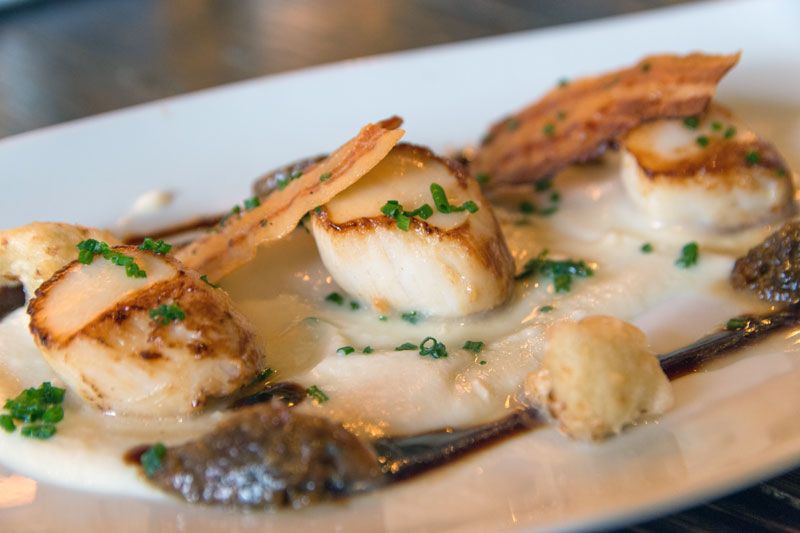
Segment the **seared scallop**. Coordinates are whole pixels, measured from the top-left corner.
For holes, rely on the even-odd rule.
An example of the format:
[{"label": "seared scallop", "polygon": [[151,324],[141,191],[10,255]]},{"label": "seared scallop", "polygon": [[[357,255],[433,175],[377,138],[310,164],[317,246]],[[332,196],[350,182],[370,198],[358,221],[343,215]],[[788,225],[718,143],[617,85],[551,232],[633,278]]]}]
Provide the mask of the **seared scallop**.
[{"label": "seared scallop", "polygon": [[490,309],[504,302],[509,295],[513,281],[514,263],[489,203],[483,196],[477,183],[468,177],[459,165],[436,156],[428,149],[407,144],[397,146],[361,180],[312,213],[311,228],[323,262],[337,283],[359,300],[370,303],[379,312],[414,311],[433,316],[460,316]]},{"label": "seared scallop", "polygon": [[0,232],[0,286],[22,284],[28,296],[32,297],[37,288],[63,266],[75,259],[77,253],[75,246],[82,241],[91,238],[113,244],[117,244],[115,237],[106,231],[69,224],[36,222],[20,227]]},{"label": "seared scallop", "polygon": [[788,168],[774,147],[760,138],[728,110],[720,105],[713,103],[705,114],[685,119],[660,120],[642,125],[630,132],[623,140],[622,178],[628,193],[641,209],[658,222],[702,226],[714,229],[732,229],[778,218],[792,212],[794,188]]},{"label": "seared scallop", "polygon": [[175,259],[129,246],[111,248],[114,256],[132,258],[133,266],[127,260],[105,259],[98,254],[89,265],[74,261],[42,285],[29,305],[30,329],[45,358],[67,385],[101,410],[115,413],[148,416],[180,415],[198,410],[209,397],[225,395],[248,383],[257,374],[262,357],[249,324],[234,308],[227,294],[203,281],[196,272],[184,268]]}]

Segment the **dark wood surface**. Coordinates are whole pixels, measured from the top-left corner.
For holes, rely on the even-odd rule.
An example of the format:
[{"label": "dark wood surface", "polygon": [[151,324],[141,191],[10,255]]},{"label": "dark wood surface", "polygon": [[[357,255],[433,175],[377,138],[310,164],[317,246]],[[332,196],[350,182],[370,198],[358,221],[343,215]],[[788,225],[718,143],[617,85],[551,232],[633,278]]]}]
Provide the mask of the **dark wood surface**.
[{"label": "dark wood surface", "polygon": [[[683,3],[679,0],[542,0],[526,2],[507,0],[78,0],[44,0],[0,11],[0,137],[131,105],[235,81],[355,57],[536,28]],[[727,497],[669,516],[634,526],[631,531],[800,531],[800,469]]]}]

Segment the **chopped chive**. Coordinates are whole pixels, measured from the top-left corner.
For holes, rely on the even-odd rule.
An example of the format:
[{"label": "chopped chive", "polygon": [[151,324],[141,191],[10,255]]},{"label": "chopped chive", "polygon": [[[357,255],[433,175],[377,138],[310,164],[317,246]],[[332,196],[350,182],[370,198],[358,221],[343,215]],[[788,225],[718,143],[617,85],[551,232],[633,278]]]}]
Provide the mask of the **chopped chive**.
[{"label": "chopped chive", "polygon": [[150,318],[164,327],[174,321],[183,321],[186,317],[185,312],[176,304],[163,304],[150,310],[149,313]]},{"label": "chopped chive", "polygon": [[548,190],[552,188],[553,182],[553,176],[547,176],[535,182],[534,186],[535,192],[543,192]]},{"label": "chopped chive", "polygon": [[275,372],[272,368],[267,368],[262,370],[250,381],[249,385],[253,385],[264,382],[270,378]]},{"label": "chopped chive", "polygon": [[258,207],[261,205],[260,199],[256,196],[254,196],[244,200],[243,203],[245,210],[249,211]]},{"label": "chopped chive", "polygon": [[728,320],[726,324],[725,329],[732,331],[736,331],[741,330],[748,326],[749,320],[741,318],[733,318]]},{"label": "chopped chive", "polygon": [[745,155],[745,161],[748,166],[754,165],[760,162],[761,158],[759,153],[754,150],[749,150]]},{"label": "chopped chive", "polygon": [[479,363],[481,365],[486,365],[487,363],[487,361],[485,360],[480,360]]},{"label": "chopped chive", "polygon": [[532,202],[528,201],[522,201],[519,205],[519,211],[525,214],[532,214],[536,212],[536,207]]},{"label": "chopped chive", "polygon": [[307,395],[319,403],[324,403],[330,399],[328,395],[321,389],[317,385],[313,385],[306,390]]},{"label": "chopped chive", "polygon": [[714,121],[713,123],[712,121],[711,127],[713,131],[721,131],[723,127],[722,123],[721,123],[718,121]]},{"label": "chopped chive", "polygon": [[14,420],[12,416],[7,414],[2,414],[4,415],[0,415],[0,427],[9,433],[15,431],[16,427]]},{"label": "chopped chive", "polygon": [[544,249],[538,256],[530,260],[525,264],[521,273],[516,276],[517,281],[535,275],[539,275],[550,278],[553,282],[556,292],[567,292],[571,289],[571,285],[574,277],[589,277],[593,275],[593,271],[584,261],[566,260],[556,261],[547,259],[548,251]]},{"label": "chopped chive", "polygon": [[505,122],[505,127],[509,130],[513,131],[519,127],[519,120],[515,117],[509,117]]},{"label": "chopped chive", "polygon": [[549,137],[553,137],[555,134],[555,125],[552,123],[548,123],[543,126],[543,127],[542,131],[545,136]]},{"label": "chopped chive", "polygon": [[478,173],[475,178],[478,183],[482,185],[488,183],[490,180],[490,175],[485,173]]},{"label": "chopped chive", "polygon": [[735,136],[737,131],[735,127],[731,126],[732,127],[729,127],[724,131],[723,136],[725,139],[729,139],[734,137]]},{"label": "chopped chive", "polygon": [[374,351],[372,347],[371,346],[367,346],[363,348],[362,353],[366,354],[370,354]]},{"label": "chopped chive", "polygon": [[554,203],[558,203],[559,202],[561,198],[561,194],[557,191],[553,191],[550,196],[550,200]]},{"label": "chopped chive", "polygon": [[162,463],[167,451],[165,445],[159,442],[147,449],[140,457],[140,463],[146,476],[151,478],[162,467]]},{"label": "chopped chive", "polygon": [[209,281],[209,280],[206,274],[204,274],[200,276],[200,280],[202,281],[213,288],[219,288],[220,286]]},{"label": "chopped chive", "polygon": [[704,147],[708,146],[709,142],[709,137],[705,135],[701,135],[696,138],[696,142],[700,147]]},{"label": "chopped chive", "polygon": [[322,182],[329,180],[332,176],[332,173],[328,172],[321,174],[319,180]]},{"label": "chopped chive", "polygon": [[21,435],[24,437],[45,440],[51,438],[56,432],[56,428],[54,424],[50,423],[33,423],[24,425],[21,430]]},{"label": "chopped chive", "polygon": [[540,306],[539,312],[542,313],[548,313],[554,310],[554,307],[551,305],[545,305],[541,307]]},{"label": "chopped chive", "polygon": [[388,320],[388,316],[384,315],[379,315],[378,318],[379,322],[380,321],[386,322]]},{"label": "chopped chive", "polygon": [[172,245],[168,244],[163,240],[154,241],[151,237],[145,237],[142,243],[138,247],[140,250],[151,251],[158,255],[165,255],[172,249]]},{"label": "chopped chive", "polygon": [[471,341],[467,340],[464,344],[462,348],[466,350],[477,354],[481,352],[484,346],[484,342],[480,341]]},{"label": "chopped chive", "polygon": [[92,264],[95,255],[100,255],[105,259],[116,265],[124,267],[127,276],[133,278],[147,278],[146,272],[142,270],[132,257],[111,248],[107,243],[93,239],[88,239],[80,242],[75,246],[79,249],[78,261],[83,264]]},{"label": "chopped chive", "polygon": [[698,116],[690,116],[683,119],[683,124],[686,128],[691,129],[697,129],[700,123],[700,120]]},{"label": "chopped chive", "polygon": [[697,264],[699,255],[699,248],[697,242],[690,242],[683,246],[680,256],[675,260],[675,265],[685,269],[689,268]]},{"label": "chopped chive", "polygon": [[414,344],[409,342],[406,342],[396,347],[395,346],[395,351],[400,351],[417,350],[418,346]]},{"label": "chopped chive", "polygon": [[351,310],[357,310],[361,307],[359,303],[355,301],[350,301],[350,306]]},{"label": "chopped chive", "polygon": [[337,305],[343,305],[344,301],[344,297],[340,294],[337,292],[330,292],[325,298],[326,301],[333,303]]},{"label": "chopped chive", "polygon": [[355,348],[351,346],[343,346],[335,350],[337,354],[345,356],[355,352]]},{"label": "chopped chive", "polygon": [[419,350],[419,355],[424,356],[429,356],[434,359],[444,358],[448,356],[448,353],[445,345],[433,337],[427,337],[420,343]]},{"label": "chopped chive", "polygon": [[401,315],[401,319],[412,324],[416,324],[422,318],[420,314],[416,311],[409,311],[411,312],[406,312]]},{"label": "chopped chive", "polygon": [[568,86],[570,84],[570,80],[569,79],[564,77],[565,78],[561,78],[557,81],[557,85],[560,89],[561,88]]},{"label": "chopped chive", "polygon": [[640,248],[640,251],[645,254],[648,254],[652,252],[654,248],[652,244],[648,242],[643,244],[642,244]]}]

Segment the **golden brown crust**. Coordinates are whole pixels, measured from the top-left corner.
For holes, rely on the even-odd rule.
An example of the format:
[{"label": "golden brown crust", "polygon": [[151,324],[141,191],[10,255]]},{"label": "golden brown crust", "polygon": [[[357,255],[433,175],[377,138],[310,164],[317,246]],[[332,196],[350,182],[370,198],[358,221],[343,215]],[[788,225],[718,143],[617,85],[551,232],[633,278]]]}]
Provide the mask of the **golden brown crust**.
[{"label": "golden brown crust", "polygon": [[703,112],[714,93],[718,82],[737,62],[740,54],[726,55],[691,54],[686,56],[664,55],[649,56],[631,67],[595,77],[580,79],[551,91],[540,100],[511,117],[493,125],[473,163],[474,174],[489,174],[492,186],[536,181],[551,175],[572,163],[584,161],[596,157],[628,131],[644,121],[666,117],[682,117]]}]

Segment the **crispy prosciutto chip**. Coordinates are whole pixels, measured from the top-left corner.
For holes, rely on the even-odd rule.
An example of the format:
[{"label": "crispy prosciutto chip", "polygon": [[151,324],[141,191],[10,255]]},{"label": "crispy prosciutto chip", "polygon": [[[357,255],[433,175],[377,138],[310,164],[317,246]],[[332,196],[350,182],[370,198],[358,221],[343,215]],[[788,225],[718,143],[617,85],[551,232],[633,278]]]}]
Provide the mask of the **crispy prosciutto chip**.
[{"label": "crispy prosciutto chip", "polygon": [[281,238],[294,229],[303,216],[311,210],[326,203],[340,192],[354,183],[381,161],[405,133],[400,127],[403,121],[398,116],[380,122],[364,126],[358,134],[330,155],[266,197],[259,206],[223,221],[215,230],[199,238],[175,255],[187,266],[206,274],[210,280],[215,281],[252,259],[258,245]]},{"label": "crispy prosciutto chip", "polygon": [[491,186],[537,181],[551,175],[572,163],[585,161],[596,157],[628,131],[643,122],[657,118],[690,116],[703,112],[714,94],[718,81],[738,62],[739,54],[725,55],[710,55],[695,53],[684,56],[668,55],[648,56],[635,65],[621,70],[562,84],[528,107],[492,126],[472,163],[475,175],[488,175]]}]

